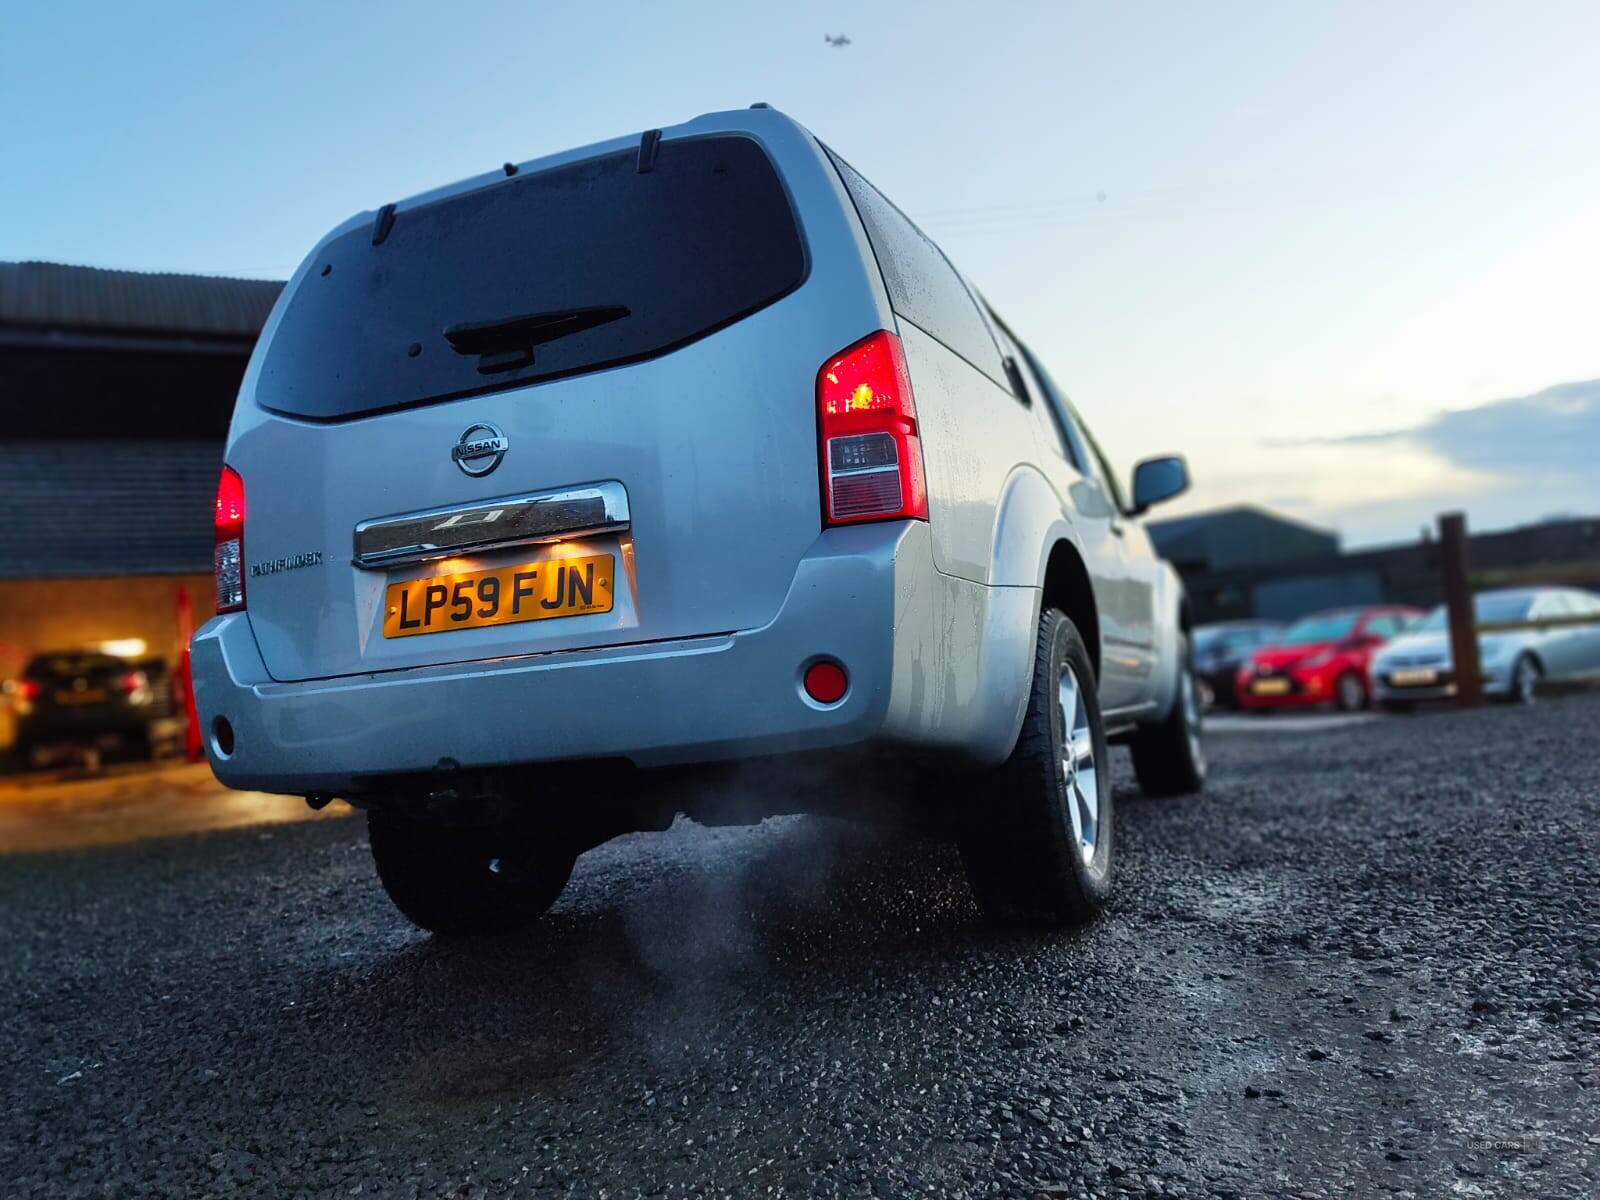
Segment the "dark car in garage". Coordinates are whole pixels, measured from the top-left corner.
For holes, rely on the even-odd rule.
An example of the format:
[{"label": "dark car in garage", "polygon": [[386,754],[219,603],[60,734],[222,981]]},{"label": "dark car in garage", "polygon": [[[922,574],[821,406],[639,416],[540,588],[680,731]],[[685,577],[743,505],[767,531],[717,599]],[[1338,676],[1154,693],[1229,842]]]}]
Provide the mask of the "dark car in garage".
[{"label": "dark car in garage", "polygon": [[182,725],[175,718],[170,669],[161,659],[134,660],[97,651],[71,651],[40,653],[29,662],[15,688],[13,701],[17,716],[16,756],[26,765],[39,766],[84,750],[119,751],[135,756],[154,757],[173,745]]}]

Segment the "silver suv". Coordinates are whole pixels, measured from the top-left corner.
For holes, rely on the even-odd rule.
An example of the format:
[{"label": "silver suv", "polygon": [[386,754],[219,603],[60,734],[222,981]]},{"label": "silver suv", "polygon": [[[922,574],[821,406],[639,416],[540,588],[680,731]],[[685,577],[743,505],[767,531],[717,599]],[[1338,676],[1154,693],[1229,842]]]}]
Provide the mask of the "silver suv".
[{"label": "silver suv", "polygon": [[679,812],[705,822],[748,822],[783,812],[908,815],[957,837],[975,894],[991,914],[1034,921],[1082,922],[1108,895],[1114,846],[1107,741],[1127,740],[1143,790],[1166,795],[1197,791],[1205,774],[1183,592],[1136,517],[1188,485],[1181,458],[1141,462],[1127,503],[1086,426],[1034,357],[926,236],[850,166],[791,119],[761,106],[602,143],[478,177],[346,220],[316,247],[284,289],[247,370],[231,426],[217,507],[218,613],[192,644],[196,692],[214,772],[231,786],[346,800],[366,811],[378,876],[404,915],[439,934],[526,923],[554,903],[580,852],[624,831],[667,827]]}]

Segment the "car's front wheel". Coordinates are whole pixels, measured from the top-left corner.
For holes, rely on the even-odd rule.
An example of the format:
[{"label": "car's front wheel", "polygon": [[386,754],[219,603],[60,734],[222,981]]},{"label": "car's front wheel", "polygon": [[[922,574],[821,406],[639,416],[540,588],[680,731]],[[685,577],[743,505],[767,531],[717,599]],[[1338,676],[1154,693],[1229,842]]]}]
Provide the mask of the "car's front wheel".
[{"label": "car's front wheel", "polygon": [[369,842],[379,878],[393,904],[414,924],[441,937],[512,931],[532,923],[555,902],[569,879],[577,852],[561,841],[515,827],[456,828],[416,822],[392,813],[373,811],[368,814]]},{"label": "car's front wheel", "polygon": [[1135,735],[1130,746],[1135,773],[1143,793],[1152,796],[1174,796],[1196,793],[1202,790],[1206,778],[1207,764],[1202,741],[1203,718],[1198,702],[1188,639],[1182,636],[1178,649],[1179,659],[1178,695],[1167,716],[1158,724],[1141,728]]},{"label": "car's front wheel", "polygon": [[991,799],[970,806],[961,839],[961,854],[971,886],[985,912],[998,920],[1053,924],[1081,924],[1092,918],[1104,904],[1111,887],[1113,824],[1107,743],[1099,705],[1094,669],[1083,639],[1071,621],[1060,610],[1046,609],[1040,617],[1033,683],[1019,738],[1009,760],[991,776]]},{"label": "car's front wheel", "polygon": [[1366,707],[1368,697],[1365,683],[1356,671],[1346,671],[1338,677],[1335,686],[1335,706],[1339,711],[1348,713],[1358,711]]}]

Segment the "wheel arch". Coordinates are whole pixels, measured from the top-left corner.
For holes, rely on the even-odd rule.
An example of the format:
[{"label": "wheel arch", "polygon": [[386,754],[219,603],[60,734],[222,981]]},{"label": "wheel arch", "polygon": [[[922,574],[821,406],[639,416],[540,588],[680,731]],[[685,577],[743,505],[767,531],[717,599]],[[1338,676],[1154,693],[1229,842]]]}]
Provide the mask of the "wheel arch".
[{"label": "wheel arch", "polygon": [[1086,564],[1081,553],[1071,540],[1062,536],[1048,547],[1041,578],[1041,606],[1056,608],[1064,612],[1077,628],[1085,643],[1097,680],[1101,672],[1101,637],[1098,608]]},{"label": "wheel arch", "polygon": [[1040,589],[1041,604],[1060,608],[1075,622],[1089,649],[1097,677],[1101,667],[1101,643],[1098,606],[1089,572],[1074,529],[1062,499],[1044,475],[1031,465],[1016,467],[1007,479],[996,513],[989,578],[991,586],[1025,586]]}]

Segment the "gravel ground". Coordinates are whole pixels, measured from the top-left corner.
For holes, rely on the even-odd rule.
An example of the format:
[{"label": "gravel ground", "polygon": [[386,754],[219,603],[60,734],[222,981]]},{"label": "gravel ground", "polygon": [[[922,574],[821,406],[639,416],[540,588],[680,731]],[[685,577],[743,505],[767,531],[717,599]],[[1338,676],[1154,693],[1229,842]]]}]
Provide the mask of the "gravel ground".
[{"label": "gravel ground", "polygon": [[7,1102],[0,1110],[0,1176],[6,1196],[239,1194],[270,1196],[1250,1195],[1593,1196],[1600,1192],[1600,964],[1594,823],[1600,811],[1600,695],[1587,693],[1517,711],[1447,712],[1320,731],[1214,736],[1215,785],[1204,799],[1156,803],[1119,789],[1119,889],[1107,918],[1081,934],[1001,934],[978,920],[951,850],[811,820],[625,838],[585,857],[558,908],[535,935],[471,947],[436,945],[404,924],[378,890],[359,820],[238,830],[135,846],[0,858],[1,992],[11,1003],[0,1033]]}]

